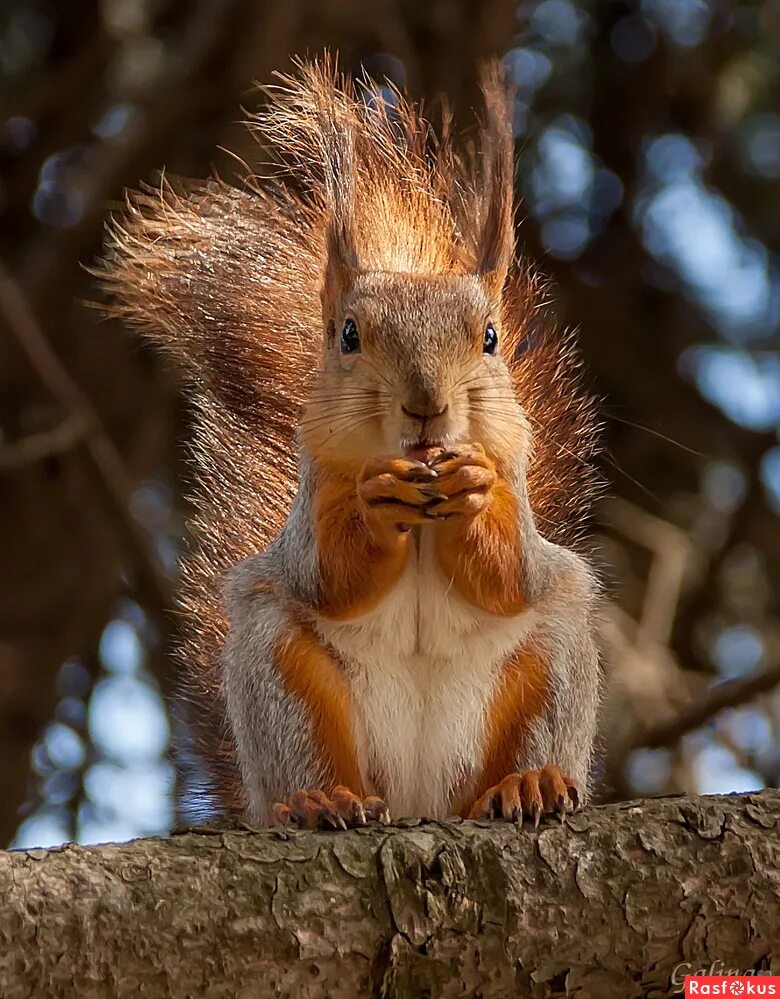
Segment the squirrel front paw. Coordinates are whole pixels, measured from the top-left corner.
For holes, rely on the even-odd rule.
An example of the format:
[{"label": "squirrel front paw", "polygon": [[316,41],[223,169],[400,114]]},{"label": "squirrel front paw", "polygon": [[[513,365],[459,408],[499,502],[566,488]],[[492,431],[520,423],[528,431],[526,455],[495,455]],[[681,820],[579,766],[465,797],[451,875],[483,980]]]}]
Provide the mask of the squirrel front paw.
[{"label": "squirrel front paw", "polygon": [[439,498],[425,509],[425,519],[430,520],[445,520],[458,516],[472,519],[488,507],[491,501],[491,494],[497,479],[495,464],[487,455],[482,445],[478,443],[472,443],[455,450],[445,451],[431,463],[431,468],[436,472],[435,491]]},{"label": "squirrel front paw", "polygon": [[358,477],[357,492],[366,522],[379,533],[408,531],[413,525],[430,522],[424,513],[431,504],[440,501],[441,493],[434,486],[438,473],[421,461],[393,456],[383,456],[367,460]]},{"label": "squirrel front paw", "polygon": [[522,822],[524,817],[531,817],[537,827],[542,815],[554,813],[563,814],[579,808],[579,790],[576,782],[563,776],[557,767],[549,764],[541,770],[532,770],[509,774],[499,783],[488,789],[474,804],[469,814],[470,819],[500,819]]},{"label": "squirrel front paw", "polygon": [[276,822],[281,825],[293,825],[309,829],[346,829],[365,825],[370,821],[376,821],[386,825],[391,821],[387,805],[377,796],[359,797],[344,786],[336,786],[329,797],[321,790],[306,791],[298,789],[286,802],[274,803],[273,810]]}]

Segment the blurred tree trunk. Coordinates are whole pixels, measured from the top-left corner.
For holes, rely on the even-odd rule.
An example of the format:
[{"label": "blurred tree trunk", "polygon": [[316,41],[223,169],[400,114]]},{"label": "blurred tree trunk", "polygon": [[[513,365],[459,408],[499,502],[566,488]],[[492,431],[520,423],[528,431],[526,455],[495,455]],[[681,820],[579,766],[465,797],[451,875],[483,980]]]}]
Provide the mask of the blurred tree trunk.
[{"label": "blurred tree trunk", "polygon": [[171,996],[516,996],[621,999],[668,995],[682,974],[720,961],[728,969],[778,971],[780,910],[780,792],[743,796],[663,799],[594,808],[572,816],[564,826],[552,820],[536,831],[500,824],[408,821],[391,828],[375,827],[342,834],[204,827],[163,839],[87,848],[73,846],[0,855],[0,991],[5,999],[42,995],[92,999],[138,995]]}]

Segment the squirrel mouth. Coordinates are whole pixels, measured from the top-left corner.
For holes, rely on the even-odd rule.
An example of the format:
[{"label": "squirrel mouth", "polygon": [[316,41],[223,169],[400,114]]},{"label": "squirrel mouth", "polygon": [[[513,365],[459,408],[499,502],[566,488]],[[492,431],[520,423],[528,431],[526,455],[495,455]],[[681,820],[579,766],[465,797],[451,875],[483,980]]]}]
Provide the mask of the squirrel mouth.
[{"label": "squirrel mouth", "polygon": [[407,458],[429,464],[442,453],[445,449],[442,441],[429,441],[425,440],[408,446],[404,449],[404,453]]}]

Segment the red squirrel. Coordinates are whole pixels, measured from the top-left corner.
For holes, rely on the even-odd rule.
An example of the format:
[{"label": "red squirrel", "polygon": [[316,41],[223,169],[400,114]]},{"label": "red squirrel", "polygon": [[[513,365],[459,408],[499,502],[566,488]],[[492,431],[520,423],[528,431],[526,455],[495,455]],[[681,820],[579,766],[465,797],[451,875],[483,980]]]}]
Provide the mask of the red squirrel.
[{"label": "red squirrel", "polygon": [[597,440],[593,400],[580,389],[576,356],[550,319],[545,286],[515,259],[511,111],[499,69],[487,69],[483,79],[484,110],[474,144],[459,154],[448,129],[437,138],[418,107],[400,95],[341,78],[327,61],[305,64],[270,91],[267,106],[251,124],[281,165],[270,177],[248,176],[242,191],[218,181],[169,183],[128,196],[128,211],[113,223],[103,275],[120,314],[185,361],[195,410],[196,542],[184,565],[186,627],[183,660],[198,718],[202,754],[216,800],[252,820],[333,829],[409,816],[520,820],[571,809],[587,799],[600,684],[593,618],[597,583],[586,561],[568,542],[586,516],[595,481],[591,460]]}]

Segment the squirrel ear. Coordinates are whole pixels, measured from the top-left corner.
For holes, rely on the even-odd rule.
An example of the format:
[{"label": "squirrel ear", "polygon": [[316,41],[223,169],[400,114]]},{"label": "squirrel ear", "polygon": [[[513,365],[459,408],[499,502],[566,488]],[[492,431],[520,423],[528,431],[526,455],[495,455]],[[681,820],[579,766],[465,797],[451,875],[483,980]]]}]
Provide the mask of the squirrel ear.
[{"label": "squirrel ear", "polygon": [[482,85],[485,107],[485,115],[480,132],[481,172],[479,187],[480,219],[477,248],[477,271],[490,297],[497,300],[500,296],[514,255],[514,231],[513,200],[514,196],[513,143],[511,120],[512,95],[507,87],[504,74],[499,63],[493,63],[483,72]]},{"label": "squirrel ear", "polygon": [[322,296],[326,325],[339,308],[341,300],[351,286],[358,268],[358,255],[356,242],[355,207],[357,201],[355,155],[355,135],[340,124],[336,108],[327,102],[319,108],[317,119],[324,153],[324,190],[332,211],[326,229],[326,263]]},{"label": "squirrel ear", "polygon": [[322,295],[322,301],[326,322],[336,312],[343,297],[351,288],[357,268],[356,254],[353,241],[346,224],[339,224],[334,218],[328,226],[326,241],[326,262]]}]

